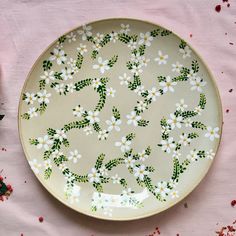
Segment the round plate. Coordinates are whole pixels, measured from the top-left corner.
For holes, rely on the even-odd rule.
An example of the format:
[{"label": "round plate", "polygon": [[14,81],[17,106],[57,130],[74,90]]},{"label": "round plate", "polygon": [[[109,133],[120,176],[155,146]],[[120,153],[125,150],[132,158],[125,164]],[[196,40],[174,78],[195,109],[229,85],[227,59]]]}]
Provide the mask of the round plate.
[{"label": "round plate", "polygon": [[115,220],[128,220],[142,218],[162,211],[172,206],[189,194],[206,174],[216,153],[221,135],[222,113],[219,94],[211,74],[202,60],[186,42],[171,32],[157,25],[139,20],[125,19],[110,19],[94,22],[71,31],[54,42],[38,59],[31,70],[23,89],[19,106],[19,128],[21,141],[27,158],[32,169],[40,181],[49,192],[66,205],[82,213],[99,218]]}]

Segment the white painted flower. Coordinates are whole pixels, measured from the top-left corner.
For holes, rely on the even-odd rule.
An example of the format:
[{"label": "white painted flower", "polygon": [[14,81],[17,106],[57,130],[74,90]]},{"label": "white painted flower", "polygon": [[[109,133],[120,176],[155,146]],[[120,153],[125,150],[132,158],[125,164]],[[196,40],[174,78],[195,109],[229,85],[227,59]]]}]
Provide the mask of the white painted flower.
[{"label": "white painted flower", "polygon": [[92,168],[90,173],[88,174],[89,182],[91,183],[96,182],[94,183],[99,183],[100,181],[100,173],[94,168]]},{"label": "white painted flower", "polygon": [[189,143],[190,145],[191,140],[190,137],[189,139],[187,134],[181,134],[180,137],[179,144],[184,144],[182,145],[187,146]]},{"label": "white painted flower", "polygon": [[61,70],[62,74],[61,77],[64,79],[62,80],[66,80],[65,81],[69,79],[73,79],[73,77],[72,73],[71,68],[66,68],[68,69],[63,69]]},{"label": "white painted flower", "polygon": [[156,87],[152,87],[152,89],[150,90],[148,90],[148,94],[147,99],[151,99],[152,101],[156,101],[156,98],[160,96],[161,95],[159,91]]},{"label": "white painted flower", "polygon": [[122,191],[122,195],[125,195],[130,196],[133,192],[131,188],[128,188]]},{"label": "white painted flower", "polygon": [[63,152],[60,152],[60,151],[56,149],[56,150],[52,152],[52,157],[54,158],[58,158],[63,155]]},{"label": "white painted flower", "polygon": [[125,25],[126,24],[121,24],[121,28],[120,33],[122,33],[126,34],[130,31],[130,27],[129,24]]},{"label": "white painted flower", "polygon": [[181,154],[179,150],[175,151],[174,149],[172,157],[178,159],[180,158]]},{"label": "white painted flower", "polygon": [[103,214],[108,216],[111,217],[112,217],[112,215],[113,209],[110,207],[104,207]]},{"label": "white painted flower", "polygon": [[141,56],[139,52],[135,53],[132,53],[131,56],[131,61],[135,63],[139,63],[141,59],[142,56]]},{"label": "white painted flower", "polygon": [[54,48],[52,53],[51,51],[51,55],[52,54],[49,59],[49,60],[54,61],[55,59],[58,65],[64,64],[66,60],[67,60],[66,55],[64,51],[60,49]]},{"label": "white painted flower", "polygon": [[176,128],[174,127],[181,128],[181,123],[183,120],[182,116],[178,116],[176,117],[172,112],[170,115],[170,119],[167,120],[167,123],[171,125],[171,129],[172,129]]},{"label": "white painted flower", "polygon": [[188,47],[190,46],[185,46],[185,48],[184,49],[180,48],[179,51],[181,54],[184,54],[182,55],[183,59],[186,59],[187,57],[191,57],[191,52],[192,52],[190,48]]},{"label": "white painted flower", "polygon": [[75,176],[70,172],[69,173],[65,173],[65,179],[69,182],[73,182],[75,180]]},{"label": "white painted flower", "polygon": [[170,194],[172,199],[177,198],[179,198],[178,191],[176,190],[172,191]]},{"label": "white painted flower", "polygon": [[104,166],[106,165],[104,165],[100,167],[99,171],[101,175],[105,177],[106,176],[108,176],[108,171],[106,167]]},{"label": "white painted flower", "polygon": [[137,87],[134,91],[136,93],[140,96],[141,96],[141,95],[145,90],[144,91],[144,86],[142,85],[138,86]]},{"label": "white painted flower", "polygon": [[153,39],[153,37],[152,37],[150,32],[146,32],[144,35],[144,33],[140,33],[140,37],[139,44],[143,44],[149,47],[150,45],[151,47],[151,42]]},{"label": "white painted flower", "polygon": [[202,109],[200,106],[198,106],[194,108],[194,112],[198,113],[198,115],[201,115]]},{"label": "white painted flower", "polygon": [[120,127],[119,126],[122,122],[119,118],[117,121],[113,115],[111,118],[111,120],[106,120],[106,124],[108,125],[108,130],[109,132],[114,129],[117,131],[120,131]]},{"label": "white painted flower", "polygon": [[220,137],[218,133],[219,132],[219,128],[217,127],[213,128],[210,126],[208,126],[207,129],[208,132],[205,134],[205,137],[209,138],[211,141],[214,141],[215,137],[217,139]]},{"label": "white painted flower", "polygon": [[58,84],[54,87],[56,92],[61,94],[65,91],[64,90],[65,87],[63,83],[59,84]]},{"label": "white painted flower", "polygon": [[125,136],[123,136],[121,140],[121,142],[115,142],[115,146],[120,147],[122,152],[125,152],[130,150],[131,141],[127,140]]},{"label": "white painted flower", "polygon": [[79,47],[77,47],[77,51],[82,55],[84,55],[84,52],[85,54],[88,50],[87,51],[87,46],[84,44],[80,43]]},{"label": "white painted flower", "polygon": [[149,173],[150,172],[146,170],[146,166],[145,165],[141,165],[139,166],[137,168],[137,166],[133,168],[134,172],[134,175],[135,177],[141,179],[139,180],[144,180],[145,175],[148,175]]},{"label": "white painted flower", "polygon": [[93,65],[93,69],[99,69],[101,74],[102,74],[106,73],[104,72],[110,69],[109,65],[108,67],[108,62],[110,61],[106,60],[103,61],[101,57],[98,57],[98,64]]},{"label": "white painted flower", "polygon": [[77,163],[78,162],[78,158],[79,160],[82,156],[81,153],[80,155],[77,149],[73,150],[75,151],[70,151],[68,158],[68,159],[73,161],[73,163]]},{"label": "white painted flower", "polygon": [[38,97],[38,101],[39,103],[43,103],[44,102],[46,104],[50,103],[49,102],[49,97],[51,97],[51,95],[49,92],[48,94],[46,90],[43,90],[43,92],[39,92],[37,93]]},{"label": "white painted flower", "polygon": [[57,139],[59,139],[60,141],[64,141],[62,140],[67,138],[67,137],[64,130],[62,128],[61,130],[57,129],[56,132],[56,134],[54,134],[54,138]]},{"label": "white painted flower", "polygon": [[131,77],[130,77],[125,73],[124,72],[123,76],[119,76],[119,78],[121,81],[120,80],[120,85],[128,85],[129,80],[130,82]]},{"label": "white painted flower", "polygon": [[179,111],[183,112],[188,106],[188,105],[184,103],[184,99],[181,99],[179,103],[176,103],[176,109]]},{"label": "white painted flower", "polygon": [[194,71],[194,70],[191,69],[188,74],[187,76],[190,80],[190,81],[195,79],[197,75]]},{"label": "white painted flower", "polygon": [[70,58],[67,63],[67,65],[70,67],[68,67],[71,71],[71,73],[77,73],[79,70],[77,66],[76,65],[77,61],[75,59],[71,58]]},{"label": "white painted flower", "polygon": [[72,32],[68,34],[67,33],[66,38],[67,38],[69,43],[77,41],[76,40],[76,34],[73,32]]},{"label": "white painted flower", "polygon": [[98,139],[101,140],[106,140],[108,136],[108,131],[106,130],[102,130],[98,132]]},{"label": "white painted flower", "polygon": [[39,174],[40,170],[40,167],[43,166],[39,163],[38,163],[37,159],[32,159],[34,160],[30,160],[29,163],[31,168],[35,174]]},{"label": "white painted flower", "polygon": [[143,72],[142,66],[140,65],[134,65],[136,64],[132,65],[131,73],[135,74],[133,75],[138,75]]},{"label": "white painted flower", "polygon": [[194,78],[196,79],[190,80],[190,84],[192,85],[191,90],[197,90],[198,92],[202,92],[202,86],[203,88],[206,84],[206,82],[202,79],[199,77]]},{"label": "white painted flower", "polygon": [[48,159],[44,161],[44,165],[45,169],[52,168],[51,160],[49,159]]},{"label": "white painted flower", "polygon": [[213,159],[215,155],[215,154],[211,148],[209,151],[206,151],[206,158],[209,159],[213,160]]},{"label": "white painted flower", "polygon": [[135,126],[135,127],[138,126],[138,121],[141,120],[141,116],[135,114],[137,113],[135,111],[131,111],[131,113],[127,115],[126,116],[128,120],[127,123],[128,125],[132,125],[131,124]]},{"label": "white painted flower", "polygon": [[97,89],[98,87],[102,85],[102,84],[99,78],[95,78],[94,80],[93,78],[92,86]]},{"label": "white painted flower", "polygon": [[84,108],[82,106],[78,105],[73,109],[73,115],[77,117],[81,117],[82,116],[84,112]]},{"label": "white painted flower", "polygon": [[161,87],[162,85],[163,89],[163,92],[166,93],[168,91],[174,92],[174,90],[173,86],[177,85],[177,82],[173,82],[171,78],[169,77],[171,76],[167,76],[166,79],[166,81],[163,81],[159,83]]},{"label": "white painted flower", "polygon": [[169,184],[170,187],[172,188],[176,188],[176,187],[178,184],[179,183],[175,181],[177,180],[170,179]]},{"label": "white painted flower", "polygon": [[44,148],[45,150],[49,150],[49,146],[54,143],[53,142],[53,141],[49,139],[48,135],[43,136],[45,137],[40,137],[36,140],[38,141],[37,148],[38,149]]},{"label": "white painted flower", "polygon": [[146,67],[148,63],[149,61],[150,63],[150,59],[145,57],[146,56],[141,56],[140,61],[141,66],[145,66]]},{"label": "white painted flower", "polygon": [[172,64],[172,71],[175,72],[180,73],[180,72],[182,68],[184,66],[177,61],[175,64]]},{"label": "white painted flower", "polygon": [[27,93],[29,92],[25,93],[25,102],[28,104],[33,104],[36,99],[36,97],[34,93]]},{"label": "white painted flower", "polygon": [[79,201],[80,192],[81,188],[80,186],[74,184],[73,186],[70,185],[66,185],[64,189],[65,195],[68,200],[69,200],[70,204],[78,203]]},{"label": "white painted flower", "polygon": [[47,84],[49,84],[50,80],[54,80],[55,79],[54,75],[54,71],[49,71],[51,72],[45,71],[44,70],[44,75],[41,75],[40,78],[46,81],[44,82]]},{"label": "white painted flower", "polygon": [[116,175],[111,177],[113,184],[119,184],[121,179],[118,175],[117,173]]},{"label": "white painted flower", "polygon": [[104,36],[103,34],[97,33],[95,37],[94,35],[94,38],[95,42],[99,43],[103,40]]},{"label": "white painted flower", "polygon": [[66,89],[68,92],[73,93],[75,88],[75,85],[72,83],[66,85]]},{"label": "white painted flower", "polygon": [[107,96],[115,97],[116,90],[111,87],[109,88],[108,88],[106,92]]},{"label": "white painted flower", "polygon": [[92,130],[92,128],[90,127],[86,127],[83,129],[87,136],[88,135],[89,135],[93,133]]},{"label": "white painted flower", "polygon": [[92,27],[90,26],[83,25],[81,30],[79,30],[77,31],[79,35],[82,35],[82,40],[84,41],[88,38],[86,37],[91,37],[92,35],[92,31],[91,33]]},{"label": "white painted flower", "polygon": [[191,154],[188,154],[186,158],[191,161],[193,162],[198,160],[198,156],[197,153],[199,153],[195,150],[191,150],[190,153]]},{"label": "white painted flower", "polygon": [[99,115],[99,111],[91,112],[93,111],[88,111],[88,116],[86,118],[89,120],[90,124],[94,124],[95,123],[100,122],[100,120],[98,116]]},{"label": "white painted flower", "polygon": [[144,149],[143,151],[139,153],[138,152],[139,160],[144,162],[148,157],[148,156],[145,151]]},{"label": "white painted flower", "polygon": [[63,172],[66,168],[67,170],[67,167],[65,163],[61,163],[61,165],[60,163],[58,167],[59,169],[60,170]]},{"label": "white painted flower", "polygon": [[116,32],[112,32],[111,34],[110,32],[110,42],[111,40],[114,44],[118,39],[118,34]]},{"label": "white painted flower", "polygon": [[164,55],[163,56],[162,51],[159,50],[158,53],[158,57],[154,59],[154,60],[158,62],[159,65],[163,64],[167,64],[168,55]]},{"label": "white painted flower", "polygon": [[129,49],[130,48],[132,50],[136,49],[137,45],[137,42],[132,40],[132,38],[127,45]]},{"label": "white painted flower", "polygon": [[37,109],[34,107],[28,109],[30,110],[27,112],[29,114],[30,118],[37,117],[38,116]]},{"label": "white painted flower", "polygon": [[172,152],[171,151],[171,149],[175,148],[175,144],[173,138],[174,137],[170,137],[170,138],[167,139],[169,140],[161,140],[162,150],[168,153]]},{"label": "white painted flower", "polygon": [[170,190],[167,185],[167,182],[163,181],[159,182],[158,181],[155,191],[156,194],[160,194],[163,198],[167,196],[170,191]]},{"label": "white painted flower", "polygon": [[100,194],[101,193],[96,192],[94,194],[93,192],[92,205],[92,206],[97,208],[98,209],[102,209],[104,208],[104,204],[106,201],[107,200],[103,198],[105,197]]},{"label": "white painted flower", "polygon": [[192,127],[192,122],[191,118],[188,118],[184,120],[185,127]]},{"label": "white painted flower", "polygon": [[126,167],[130,167],[133,168],[135,163],[135,159],[132,158],[132,156],[129,156],[125,158],[125,161]]},{"label": "white painted flower", "polygon": [[101,49],[101,45],[98,43],[96,43],[92,46],[94,50],[99,51]]},{"label": "white painted flower", "polygon": [[142,101],[138,101],[137,110],[142,111],[142,112],[147,109],[147,104],[146,103]]}]

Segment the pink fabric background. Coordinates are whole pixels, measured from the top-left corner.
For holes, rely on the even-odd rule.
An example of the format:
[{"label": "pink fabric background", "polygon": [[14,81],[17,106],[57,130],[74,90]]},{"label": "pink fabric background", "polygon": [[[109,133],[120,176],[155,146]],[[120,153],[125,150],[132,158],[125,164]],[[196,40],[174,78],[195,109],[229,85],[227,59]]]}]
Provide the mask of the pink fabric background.
[{"label": "pink fabric background", "polygon": [[[236,140],[235,136],[236,132],[236,66],[235,62],[236,52],[236,1],[228,0],[232,4],[229,8],[219,0],[148,0],[68,0],[64,1],[52,0],[0,0],[0,100],[5,104],[0,106],[1,112],[7,116],[0,123],[0,148],[5,147],[7,152],[0,151],[0,169],[4,169],[3,175],[7,176],[7,181],[13,185],[15,191],[8,201],[0,202],[0,236],[14,236],[22,233],[26,236],[55,236],[59,235],[78,236],[125,235],[142,236],[151,234],[158,225],[163,236],[174,236],[178,233],[182,236],[210,236],[215,235],[215,231],[224,225],[231,224],[236,217],[236,207],[230,207],[231,199],[236,199],[236,159],[235,152]],[[19,141],[17,125],[17,110],[19,95],[25,79],[33,63],[44,49],[56,38],[70,29],[83,23],[98,19],[121,16],[139,18],[158,23],[172,30],[191,43],[205,60],[215,76],[222,97],[224,113],[224,130],[220,149],[213,165],[207,176],[195,190],[181,203],[162,213],[146,219],[129,222],[107,222],[91,218],[70,210],[52,197],[39,183],[34,176],[26,161]],[[216,4],[222,4],[222,11],[218,14],[214,9]],[[38,218],[41,214],[44,218],[44,223],[39,223]],[[184,208],[184,202],[188,202],[188,208]],[[227,92],[232,88],[234,89],[232,93]],[[191,39],[189,34],[194,34]],[[229,113],[224,112],[229,108]],[[228,43],[233,41],[234,45]]]}]

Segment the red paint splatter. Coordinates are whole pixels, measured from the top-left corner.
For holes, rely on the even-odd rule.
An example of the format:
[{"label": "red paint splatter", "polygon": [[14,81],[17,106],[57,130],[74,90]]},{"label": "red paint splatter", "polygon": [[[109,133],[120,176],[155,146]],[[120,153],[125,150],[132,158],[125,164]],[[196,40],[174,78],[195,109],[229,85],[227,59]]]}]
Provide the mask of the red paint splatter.
[{"label": "red paint splatter", "polygon": [[41,215],[38,219],[41,224],[44,220],[44,219]]},{"label": "red paint splatter", "polygon": [[152,231],[154,232],[148,235],[145,236],[154,236],[156,234],[160,235],[161,233],[158,227],[156,227],[155,231]]},{"label": "red paint splatter", "polygon": [[229,113],[229,109],[226,109],[226,113]]},{"label": "red paint splatter", "polygon": [[217,5],[215,8],[215,11],[219,13],[221,10],[221,5]]},{"label": "red paint splatter", "polygon": [[230,89],[229,92],[231,93],[233,90],[234,89]]},{"label": "red paint splatter", "polygon": [[231,202],[231,206],[234,207],[236,204],[236,200],[232,200]]}]

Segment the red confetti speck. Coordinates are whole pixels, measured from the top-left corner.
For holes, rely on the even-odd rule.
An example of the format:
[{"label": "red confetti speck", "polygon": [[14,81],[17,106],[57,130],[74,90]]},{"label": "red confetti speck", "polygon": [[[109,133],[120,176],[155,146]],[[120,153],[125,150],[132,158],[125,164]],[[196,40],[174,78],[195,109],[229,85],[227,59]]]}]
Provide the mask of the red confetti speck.
[{"label": "red confetti speck", "polygon": [[40,223],[42,223],[44,220],[45,219],[41,216],[38,218]]},{"label": "red confetti speck", "polygon": [[188,204],[186,203],[184,203],[184,207],[187,208],[188,208]]},{"label": "red confetti speck", "polygon": [[230,7],[230,4],[228,2],[227,7]]},{"label": "red confetti speck", "polygon": [[228,44],[233,45],[235,44],[231,42]]},{"label": "red confetti speck", "polygon": [[193,35],[191,33],[190,35],[191,39]]},{"label": "red confetti speck", "polygon": [[229,109],[226,109],[226,113],[229,113]]},{"label": "red confetti speck", "polygon": [[21,236],[24,236],[22,232]]},{"label": "red confetti speck", "polygon": [[231,93],[233,90],[234,89],[230,89],[229,92]]},{"label": "red confetti speck", "polygon": [[223,0],[223,2],[228,2],[228,0]]},{"label": "red confetti speck", "polygon": [[227,35],[227,33],[224,34]]},{"label": "red confetti speck", "polygon": [[181,236],[178,234],[176,234],[176,236]]},{"label": "red confetti speck", "polygon": [[236,204],[236,200],[232,200],[231,202],[231,206],[234,207]]},{"label": "red confetti speck", "polygon": [[216,12],[220,12],[221,10],[221,5],[217,5],[215,8],[215,10]]}]

